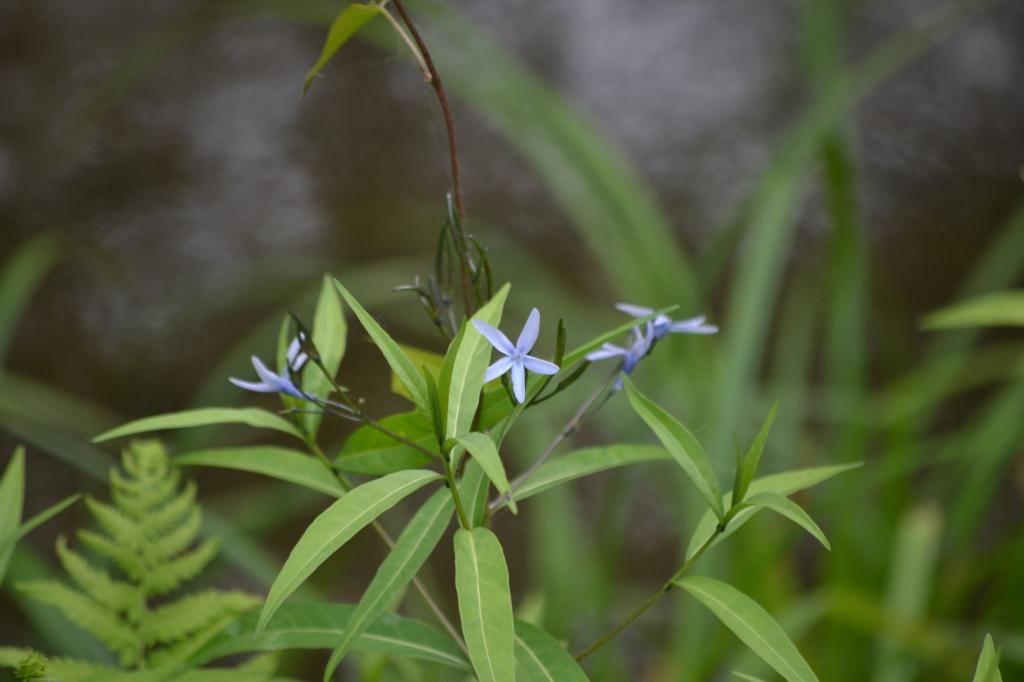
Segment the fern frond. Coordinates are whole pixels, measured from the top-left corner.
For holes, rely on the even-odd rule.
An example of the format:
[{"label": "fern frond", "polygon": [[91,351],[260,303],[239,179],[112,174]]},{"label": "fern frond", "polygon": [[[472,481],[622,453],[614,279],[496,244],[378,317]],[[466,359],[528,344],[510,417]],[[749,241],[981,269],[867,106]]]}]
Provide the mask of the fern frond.
[{"label": "fern frond", "polygon": [[177,642],[205,628],[223,616],[236,616],[254,608],[260,604],[259,600],[245,593],[234,591],[229,592],[214,590],[207,590],[189,595],[177,601],[148,612],[144,615],[139,632],[141,638],[148,645]]},{"label": "fern frond", "polygon": [[155,510],[151,510],[143,521],[145,532],[148,537],[158,536],[185,522],[189,513],[196,507],[196,484],[190,480],[179,495],[173,497],[162,506]]},{"label": "fern frond", "polygon": [[138,524],[124,514],[115,507],[99,501],[91,497],[87,497],[85,501],[89,510],[100,526],[112,540],[120,546],[133,549],[143,545],[143,538]]},{"label": "fern frond", "polygon": [[180,554],[193,544],[199,534],[201,528],[202,518],[201,510],[198,506],[194,506],[186,519],[184,523],[160,536],[156,536],[146,545],[145,552],[147,561],[152,564],[158,564],[166,561]]},{"label": "fern frond", "polygon": [[67,618],[92,634],[114,652],[122,666],[131,666],[137,662],[140,650],[138,637],[134,630],[124,623],[117,614],[105,606],[94,601],[86,595],[56,581],[38,581],[27,583],[19,583],[17,588],[38,601],[57,607]]},{"label": "fern frond", "polygon": [[25,659],[36,652],[31,649],[27,649],[11,647],[0,647],[0,667],[15,668]]},{"label": "fern frond", "polygon": [[167,667],[180,665],[185,662],[236,619],[236,615],[224,615],[211,622],[201,630],[184,640],[172,645],[155,650],[149,655],[148,662],[152,667]]},{"label": "fern frond", "polygon": [[82,543],[95,552],[114,561],[123,572],[134,581],[140,581],[145,574],[145,567],[141,557],[130,549],[121,546],[106,537],[88,530],[78,530],[77,534]]},{"label": "fern frond", "polygon": [[105,570],[92,566],[86,559],[67,547],[66,539],[62,536],[57,539],[56,550],[62,565],[77,586],[97,602],[105,605],[117,612],[126,612],[137,615],[142,608],[142,593],[137,587],[111,578]]},{"label": "fern frond", "polygon": [[155,481],[141,481],[136,479],[123,477],[115,467],[110,470],[110,478],[112,499],[120,510],[133,519],[139,521],[144,520],[153,509],[160,506],[173,496],[178,487],[179,475],[175,469],[163,479]]},{"label": "fern frond", "polygon": [[195,548],[175,558],[152,567],[153,572],[146,576],[143,582],[143,587],[147,595],[152,596],[164,594],[178,587],[181,583],[196,577],[216,555],[219,549],[219,541],[211,539],[204,542]]},{"label": "fern frond", "polygon": [[47,662],[47,673],[49,677],[60,682],[82,682],[113,678],[120,672],[110,667],[70,658],[49,658]]}]

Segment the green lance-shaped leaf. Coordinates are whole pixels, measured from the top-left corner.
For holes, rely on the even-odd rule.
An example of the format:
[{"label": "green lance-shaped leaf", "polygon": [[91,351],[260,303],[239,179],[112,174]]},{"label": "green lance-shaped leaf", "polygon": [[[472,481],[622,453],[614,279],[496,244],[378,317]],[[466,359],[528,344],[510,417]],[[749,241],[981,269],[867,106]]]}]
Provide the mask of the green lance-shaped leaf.
[{"label": "green lance-shaped leaf", "polygon": [[171,461],[178,466],[207,466],[252,472],[275,478],[309,488],[334,497],[340,497],[345,493],[335,476],[319,461],[300,451],[287,448],[270,446],[249,446],[210,449],[194,451],[174,457]]},{"label": "green lance-shaped leaf", "polygon": [[[509,490],[509,483],[496,446],[492,440],[487,435],[474,432],[460,437],[456,439],[480,465],[486,475],[500,494],[506,494]],[[514,498],[509,501],[509,506],[513,513],[517,513],[517,508]]]},{"label": "green lance-shaped leaf", "polygon": [[[345,352],[347,329],[343,308],[337,292],[332,283],[330,277],[324,276],[316,306],[311,334],[313,343],[319,352],[321,361],[330,378],[313,363],[306,363],[303,379],[303,391],[319,398],[326,398],[333,388],[331,379],[335,377]],[[323,415],[315,410],[302,414],[302,419],[308,434],[315,436]]]},{"label": "green lance-shaped leaf", "polygon": [[376,4],[368,3],[353,3],[345,8],[336,18],[330,28],[320,56],[305,78],[303,88],[303,96],[307,93],[318,73],[342,46],[366,24],[372,19],[382,13],[381,7]]},{"label": "green lance-shaped leaf", "polygon": [[728,584],[706,577],[685,577],[675,581],[677,585],[685,590],[705,606],[745,644],[785,679],[791,682],[817,682],[817,677],[790,639],[768,612],[747,596]]},{"label": "green lance-shaped leaf", "polygon": [[261,630],[288,596],[296,589],[327,559],[360,530],[412,492],[441,477],[436,473],[422,470],[400,471],[372,481],[355,488],[324,511],[309,525],[293,549],[270,589],[259,618],[257,629]]},{"label": "green lance-shaped leaf", "polygon": [[973,327],[1002,326],[1019,327],[1024,326],[1024,291],[1016,290],[990,293],[935,312],[927,316],[924,321],[924,328],[933,330]]},{"label": "green lance-shaped leaf", "polygon": [[[768,492],[786,496],[814,486],[837,475],[861,467],[860,463],[794,470],[766,476],[753,481],[748,492],[752,495],[764,492]],[[686,557],[690,558],[714,533],[719,521],[709,510],[700,519],[687,548]],[[737,530],[762,508],[758,507],[747,507],[736,513],[730,520],[725,531],[720,534],[713,544],[717,544]],[[731,501],[731,493],[726,493],[722,500],[727,508]]]},{"label": "green lance-shaped leaf", "polygon": [[[16,542],[36,528],[77,502],[83,495],[76,494],[66,498],[38,513],[11,533],[0,536],[0,556],[4,555]],[[0,572],[0,582],[2,582],[2,572]]]},{"label": "green lance-shaped leaf", "polygon": [[[435,352],[415,347],[408,344],[398,344],[400,348],[416,367],[420,368],[421,375],[425,371],[431,375],[439,385],[445,357]],[[413,401],[412,397],[405,388],[396,374],[392,371],[390,381],[390,390],[408,400]]]},{"label": "green lance-shaped leaf", "polygon": [[[422,452],[391,437],[365,424],[353,432],[345,441],[334,462],[336,468],[342,471],[360,474],[381,475],[407,469],[423,467],[434,461]],[[380,424],[392,432],[428,449],[436,448],[436,436],[429,419],[417,412],[407,412],[388,416],[380,420]]]},{"label": "green lance-shaped leaf", "polygon": [[719,519],[723,518],[724,512],[719,486],[709,460],[701,445],[685,426],[640,392],[628,377],[623,377],[629,401],[634,410],[648,425],[669,452],[677,461]]},{"label": "green lance-shaped leaf", "polygon": [[[307,649],[333,649],[344,634],[355,610],[354,605],[317,602],[303,602],[283,605],[262,631],[256,629],[257,618],[255,614],[246,614],[228,626],[191,657],[189,664],[201,665],[217,659],[242,653]],[[354,651],[404,657],[433,662],[462,670],[469,670],[469,664],[455,643],[432,627],[413,619],[385,613],[373,621],[352,647]]]},{"label": "green lance-shaped leaf", "polygon": [[517,682],[587,682],[588,678],[572,655],[553,637],[542,629],[525,622],[516,620],[515,625],[515,656],[517,665],[516,676]]},{"label": "green lance-shaped leaf", "polygon": [[[446,438],[456,438],[470,431],[480,399],[480,394],[484,384],[484,377],[491,351],[491,345],[472,324],[466,326],[459,338],[457,347],[453,347],[454,355],[450,376],[444,376],[445,383],[440,384],[441,401],[446,410],[445,433]],[[480,308],[472,318],[496,326],[500,325],[504,304],[511,286],[506,283],[487,304]]]},{"label": "green lance-shaped leaf", "polygon": [[429,410],[427,389],[420,371],[398,345],[345,288],[342,284],[335,279],[334,283],[339,292],[383,355],[385,359],[418,408],[425,414],[429,414]]},{"label": "green lance-shaped leaf", "polygon": [[546,462],[516,490],[513,496],[516,501],[520,501],[567,482],[592,474],[637,463],[669,460],[670,456],[664,448],[658,446],[617,444],[613,445],[589,448],[573,451],[561,457]]},{"label": "green lance-shaped leaf", "polygon": [[[0,481],[0,539],[16,534],[21,520],[24,492],[24,449],[20,445],[15,450],[12,458],[6,467],[3,477]],[[3,580],[14,548],[11,543],[7,548],[0,546],[0,584]]]},{"label": "green lance-shaped leaf", "polygon": [[480,682],[515,682],[514,645],[514,625],[508,573],[502,548],[496,536],[487,528],[477,527],[471,530],[459,529],[454,537],[455,555],[455,580],[463,632],[473,666]]},{"label": "green lance-shaped leaf", "polygon": [[211,425],[228,424],[243,424],[258,428],[276,430],[302,439],[302,434],[292,423],[273,413],[259,408],[201,408],[149,417],[130,422],[96,436],[92,441],[96,443],[126,436],[156,431],[180,429]]},{"label": "green lance-shaped leaf", "polygon": [[990,634],[986,634],[981,652],[976,667],[972,682],[1002,682],[1002,677],[998,667],[999,659],[999,653],[996,648]]},{"label": "green lance-shaped leaf", "polygon": [[324,681],[329,680],[344,657],[357,641],[405,588],[423,565],[440,540],[451,520],[454,508],[451,495],[447,489],[437,491],[416,513],[397,540],[393,549],[380,566],[373,580],[363,595],[351,616],[340,640],[332,653],[324,673]]},{"label": "green lance-shaped leaf", "polygon": [[733,492],[732,504],[738,504],[743,501],[749,489],[750,484],[756,473],[765,444],[778,408],[777,401],[773,406],[760,431],[744,457],[738,464]]},{"label": "green lance-shaped leaf", "polygon": [[466,464],[463,475],[458,483],[460,495],[471,526],[481,525],[486,515],[488,504],[488,495],[490,488],[490,482],[482,467],[476,459],[471,458]]},{"label": "green lance-shaped leaf", "polygon": [[832,549],[822,530],[806,511],[790,499],[776,493],[763,492],[749,497],[745,503],[755,507],[760,507],[771,510],[789,519],[804,529],[822,544],[827,550]]}]

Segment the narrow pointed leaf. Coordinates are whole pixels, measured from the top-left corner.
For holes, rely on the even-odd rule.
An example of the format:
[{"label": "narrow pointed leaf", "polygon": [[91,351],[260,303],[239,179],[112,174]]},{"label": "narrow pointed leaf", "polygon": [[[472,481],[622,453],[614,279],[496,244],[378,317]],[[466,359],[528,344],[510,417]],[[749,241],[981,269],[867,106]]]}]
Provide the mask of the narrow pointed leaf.
[{"label": "narrow pointed leaf", "polygon": [[517,666],[516,675],[517,682],[587,682],[588,678],[577,662],[564,646],[544,630],[525,622],[516,620],[515,625],[515,654]]},{"label": "narrow pointed leaf", "polygon": [[[6,468],[3,477],[0,481],[0,538],[5,538],[10,535],[16,534],[21,520],[24,494],[25,459],[23,447],[18,446]],[[0,583],[2,583],[14,548],[13,543],[6,547],[0,546]]]},{"label": "narrow pointed leaf", "polygon": [[655,433],[658,438],[679,464],[719,519],[724,515],[720,489],[709,459],[697,439],[677,420],[640,392],[629,378],[625,377],[625,386],[631,406]]},{"label": "narrow pointed leaf", "polygon": [[[38,513],[26,522],[17,528],[15,532],[0,536],[0,556],[11,549],[16,542],[36,528],[77,502],[83,495],[76,494],[68,497]],[[0,582],[2,582],[2,574],[0,574]]]},{"label": "narrow pointed leaf", "polygon": [[385,358],[395,375],[408,392],[416,406],[426,414],[428,407],[427,390],[419,370],[397,344],[377,322],[335,278],[334,283],[338,290]]},{"label": "narrow pointed leaf", "polygon": [[999,659],[999,654],[994,645],[992,638],[990,634],[986,634],[984,641],[982,650],[978,660],[972,682],[1002,682],[1002,677],[998,667]]},{"label": "narrow pointed leaf", "polygon": [[[457,438],[458,443],[460,443],[480,465],[487,476],[499,493],[504,494],[509,491],[509,482],[497,449],[493,442],[487,435],[473,432]],[[517,513],[517,508],[514,498],[508,502],[513,513]]]},{"label": "narrow pointed leaf", "polygon": [[329,680],[348,651],[406,587],[423,565],[440,540],[451,520],[454,507],[451,495],[447,489],[437,491],[416,513],[397,540],[394,547],[380,566],[373,580],[363,595],[351,616],[340,640],[335,647],[324,673],[324,681]]},{"label": "narrow pointed leaf", "polygon": [[817,677],[790,639],[770,614],[754,601],[728,584],[706,577],[684,577],[675,583],[704,605],[745,644],[756,654],[784,678],[790,682],[817,682]]},{"label": "narrow pointed leaf", "polygon": [[259,618],[257,629],[262,629],[288,596],[293,592],[327,559],[360,530],[415,490],[441,477],[436,472],[413,470],[394,473],[358,486],[330,506],[311,523],[296,544],[270,589]]},{"label": "narrow pointed leaf", "polygon": [[274,430],[289,434],[301,439],[303,435],[294,424],[271,412],[256,408],[200,408],[145,418],[130,422],[98,435],[92,441],[96,443],[126,436],[156,431],[180,429],[219,424],[243,424],[254,427]]},{"label": "narrow pointed leaf", "polygon": [[[426,370],[440,385],[440,378],[445,357],[435,352],[400,343],[399,347],[416,367],[420,369],[421,374]],[[413,398],[405,388],[396,374],[392,372],[390,378],[390,391],[412,402]]]},{"label": "narrow pointed leaf", "polygon": [[743,459],[739,470],[737,487],[738,493],[733,499],[735,504],[743,501],[749,489],[750,484],[756,473],[765,444],[778,408],[777,401],[773,406],[760,431]]},{"label": "narrow pointed leaf", "polygon": [[832,549],[822,530],[812,518],[801,507],[791,500],[777,493],[763,492],[752,496],[747,500],[746,504],[771,510],[789,519],[803,528],[823,545],[828,550]]},{"label": "narrow pointed leaf", "polygon": [[508,573],[502,548],[496,536],[487,528],[477,527],[472,530],[458,529],[455,536],[455,580],[463,632],[473,666],[480,682],[515,682],[514,644],[514,625]]},{"label": "narrow pointed leaf", "polygon": [[[491,353],[491,345],[473,325],[467,325],[456,348],[450,377],[447,383],[440,386],[441,400],[446,409],[445,434],[446,438],[455,438],[469,432],[480,400],[480,394],[484,384],[484,376]],[[511,285],[505,284],[489,302],[478,310],[472,319],[484,321],[494,326],[500,325],[504,304]]]},{"label": "narrow pointed leaf", "polygon": [[482,525],[488,506],[488,495],[490,488],[490,482],[478,460],[470,458],[464,469],[463,475],[458,484],[460,493],[467,516],[472,526]]},{"label": "narrow pointed leaf", "polygon": [[515,500],[520,501],[567,482],[596,473],[647,461],[665,461],[672,458],[664,448],[657,446],[620,444],[616,445],[588,448],[574,451],[545,463],[514,492]]},{"label": "narrow pointed leaf", "polygon": [[[811,487],[840,474],[861,467],[860,463],[794,470],[766,476],[753,481],[748,492],[752,494],[768,492],[786,496]],[[687,549],[686,557],[689,558],[714,534],[718,521],[710,511],[704,514],[698,523]],[[725,531],[713,542],[714,546],[733,533],[759,511],[760,507],[749,507],[738,512],[730,521]],[[731,493],[726,493],[722,502],[728,507],[731,501]]]},{"label": "narrow pointed leaf", "polygon": [[318,73],[342,46],[366,24],[375,17],[382,13],[381,8],[375,4],[354,3],[347,6],[336,18],[330,28],[320,56],[315,64],[306,75],[303,87],[303,96],[307,93]]},{"label": "narrow pointed leaf", "polygon": [[342,497],[344,491],[337,479],[323,463],[302,452],[288,448],[269,446],[249,446],[201,450],[183,454],[173,458],[172,462],[179,466],[207,466],[245,471],[261,474],[306,487],[334,497]]},{"label": "narrow pointed leaf", "polygon": [[[190,664],[200,665],[225,657],[243,653],[292,650],[297,649],[333,649],[343,635],[351,619],[355,606],[348,604],[313,602],[284,604],[262,630],[257,630],[257,614],[246,614],[227,627],[190,658]],[[469,670],[469,663],[452,640],[428,625],[417,620],[386,613],[380,615],[354,643],[352,650],[429,661],[462,670]]]},{"label": "narrow pointed leaf", "polygon": [[1017,327],[1024,326],[1024,290],[1011,290],[986,294],[954,305],[930,314],[924,320],[924,328],[932,330],[973,327],[1000,326]]},{"label": "narrow pointed leaf", "polygon": [[[329,276],[324,276],[316,306],[311,334],[313,343],[321,355],[321,362],[332,378],[336,375],[346,348],[347,329],[342,304]],[[332,381],[314,363],[308,362],[305,368],[303,378],[303,387],[304,391],[319,398],[325,398],[332,390]],[[315,436],[323,415],[316,410],[301,415],[307,433]]]}]

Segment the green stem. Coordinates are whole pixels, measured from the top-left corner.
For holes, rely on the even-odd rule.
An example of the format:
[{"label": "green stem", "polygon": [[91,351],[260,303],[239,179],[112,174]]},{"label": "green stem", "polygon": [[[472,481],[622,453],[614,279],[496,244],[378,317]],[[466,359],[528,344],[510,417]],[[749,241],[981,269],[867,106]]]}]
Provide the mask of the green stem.
[{"label": "green stem", "polygon": [[575,655],[575,660],[580,661],[592,654],[610,641],[644,613],[666,593],[671,590],[675,582],[685,574],[690,568],[725,530],[725,525],[720,524],[715,531],[700,547],[692,556],[685,560],[683,564],[660,588],[637,607],[624,619],[590,645]]},{"label": "green stem", "polygon": [[465,511],[447,452],[442,458],[447,486],[450,490],[461,525],[465,530],[470,530],[472,526]]}]

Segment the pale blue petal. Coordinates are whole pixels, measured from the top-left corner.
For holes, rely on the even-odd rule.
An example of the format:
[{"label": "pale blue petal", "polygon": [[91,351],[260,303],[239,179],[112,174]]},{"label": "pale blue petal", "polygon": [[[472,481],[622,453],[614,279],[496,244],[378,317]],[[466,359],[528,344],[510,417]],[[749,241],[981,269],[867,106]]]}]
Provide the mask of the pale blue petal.
[{"label": "pale blue petal", "polygon": [[522,363],[514,363],[511,369],[511,374],[513,389],[513,393],[518,403],[524,403],[526,396],[526,391],[525,370]]},{"label": "pale blue petal", "polygon": [[287,362],[287,366],[297,372],[302,368],[309,358],[306,353],[300,352],[301,345],[298,336],[289,345],[286,358]]},{"label": "pale blue petal", "polygon": [[229,381],[234,385],[245,390],[262,393],[276,392],[276,388],[262,383],[244,381],[230,376]]},{"label": "pale blue petal", "polygon": [[509,357],[505,356],[500,358],[487,368],[484,379],[485,383],[492,381],[505,373],[513,366],[514,363]]},{"label": "pale blue petal", "polygon": [[717,333],[719,330],[716,325],[705,324],[706,317],[702,316],[692,318],[672,323],[669,330],[676,333],[683,333],[704,335]]},{"label": "pale blue petal", "polygon": [[606,342],[599,350],[596,350],[586,355],[585,359],[589,361],[594,361],[606,359],[619,356],[625,356],[628,352],[626,349]]},{"label": "pale blue petal", "polygon": [[279,377],[268,369],[258,357],[252,355],[251,360],[252,364],[257,374],[263,383],[269,386],[273,386],[279,381]]},{"label": "pale blue petal", "polygon": [[626,303],[616,303],[615,308],[624,313],[637,317],[643,317],[653,313],[654,309],[646,307],[638,306]]},{"label": "pale blue petal", "polygon": [[278,384],[278,391],[303,400],[309,400],[308,396],[298,389],[295,386],[291,381],[283,377]]},{"label": "pale blue petal", "polygon": [[551,375],[555,374],[560,370],[556,364],[528,355],[523,358],[523,363],[526,369],[536,374],[547,375]]},{"label": "pale blue petal", "polygon": [[538,337],[540,324],[540,314],[538,308],[533,308],[526,322],[523,327],[516,344],[516,349],[519,353],[524,354],[528,353],[532,349],[536,342]]},{"label": "pale blue petal", "polygon": [[475,328],[500,352],[506,355],[511,355],[515,353],[515,348],[509,339],[499,330],[486,322],[479,320],[473,320],[472,322]]}]

